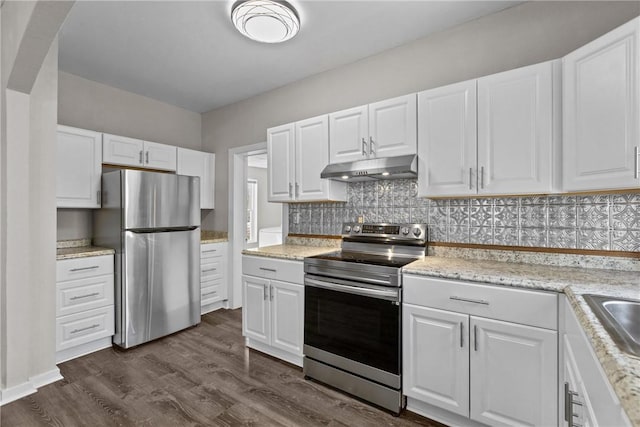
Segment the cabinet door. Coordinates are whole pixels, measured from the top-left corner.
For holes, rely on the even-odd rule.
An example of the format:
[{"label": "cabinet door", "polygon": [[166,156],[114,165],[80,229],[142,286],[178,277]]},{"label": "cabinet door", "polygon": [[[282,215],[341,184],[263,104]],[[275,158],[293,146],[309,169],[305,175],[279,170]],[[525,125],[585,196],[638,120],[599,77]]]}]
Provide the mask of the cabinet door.
[{"label": "cabinet door", "polygon": [[412,94],[369,104],[369,157],[386,157],[416,154],[417,150],[417,115],[416,94]]},{"label": "cabinet door", "polygon": [[329,114],[329,164],[355,161],[368,158],[369,153],[368,108],[366,105]]},{"label": "cabinet door", "polygon": [[144,166],[144,141],[137,139],[108,134],[103,134],[103,163],[118,165],[133,166],[140,167]]},{"label": "cabinet door", "polygon": [[554,138],[553,126],[559,124],[559,110],[553,106],[553,69],[556,62],[552,61],[505,72],[478,79],[478,173],[479,193],[492,194],[506,194],[548,192],[552,191],[552,185]]},{"label": "cabinet door", "polygon": [[270,295],[271,301],[271,319],[272,323],[271,328],[272,333],[271,344],[272,346],[300,356],[303,354],[304,308],[304,286],[295,284],[277,281],[271,281]]},{"label": "cabinet door", "polygon": [[200,178],[200,209],[214,209],[214,180],[215,154],[181,148],[177,149],[177,158],[176,173],[181,175],[196,176]]},{"label": "cabinet door", "polygon": [[269,292],[269,280],[242,275],[243,293],[243,307],[242,311],[243,321],[243,336],[265,344],[269,344],[270,333]]},{"label": "cabinet door", "polygon": [[100,208],[100,188],[102,152],[102,134],[96,132],[64,126],[58,126],[56,148],[56,190],[57,208]]},{"label": "cabinet door", "polygon": [[[589,427],[597,425],[593,413],[593,409],[586,392],[574,354],[574,350],[565,334],[563,342],[564,346],[564,381],[568,386],[571,395],[564,395],[560,402],[563,403],[565,422],[569,416],[571,422],[584,427]],[[566,401],[570,399],[572,403]]]},{"label": "cabinet door", "polygon": [[144,156],[144,166],[149,168],[175,171],[176,167],[177,147],[153,142],[145,141],[144,146],[145,153]]},{"label": "cabinet door", "polygon": [[477,194],[476,162],[477,154],[476,101],[476,80],[472,80],[418,93],[418,123],[419,129],[418,152],[419,156],[418,179],[419,196],[452,196]]},{"label": "cabinet door", "polygon": [[640,17],[627,23],[564,57],[563,66],[563,191],[569,191],[631,188],[640,186],[638,149],[640,140]]},{"label": "cabinet door", "polygon": [[548,426],[557,424],[558,389],[557,384],[557,332],[550,330],[471,316],[470,383],[470,416],[473,420],[493,426],[504,426],[525,425]]},{"label": "cabinet door", "polygon": [[322,116],[301,121],[296,123],[295,146],[295,197],[297,201],[316,200],[321,200],[328,198],[328,181],[320,178],[321,172],[328,163],[329,150],[328,119],[328,115]]},{"label": "cabinet door", "polygon": [[268,170],[268,201],[273,202],[285,202],[294,200],[294,191],[293,186],[295,178],[295,158],[294,151],[295,125],[292,123],[272,128],[267,131],[267,148]]},{"label": "cabinet door", "polygon": [[403,304],[403,391],[408,396],[466,417],[469,415],[469,316],[457,313],[418,306]]}]

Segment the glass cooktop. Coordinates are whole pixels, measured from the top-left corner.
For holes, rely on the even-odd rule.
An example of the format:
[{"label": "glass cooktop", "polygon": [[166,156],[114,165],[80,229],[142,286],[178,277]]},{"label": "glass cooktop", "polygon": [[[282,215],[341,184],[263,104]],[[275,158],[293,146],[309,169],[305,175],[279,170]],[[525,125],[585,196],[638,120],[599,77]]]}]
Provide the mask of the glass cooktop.
[{"label": "glass cooktop", "polygon": [[421,258],[418,257],[396,256],[395,257],[376,254],[370,254],[358,252],[337,251],[329,253],[313,256],[308,258],[347,262],[361,264],[378,265],[382,266],[400,268]]}]

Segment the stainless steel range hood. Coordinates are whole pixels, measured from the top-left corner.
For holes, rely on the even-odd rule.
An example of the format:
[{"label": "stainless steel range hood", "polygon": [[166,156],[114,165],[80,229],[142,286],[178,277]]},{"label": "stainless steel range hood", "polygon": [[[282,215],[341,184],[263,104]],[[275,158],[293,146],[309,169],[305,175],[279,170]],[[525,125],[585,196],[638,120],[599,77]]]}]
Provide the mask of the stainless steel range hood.
[{"label": "stainless steel range hood", "polygon": [[321,173],[321,178],[324,178],[347,182],[367,181],[385,179],[417,178],[417,155],[405,155],[395,157],[379,158],[332,164],[328,165]]}]

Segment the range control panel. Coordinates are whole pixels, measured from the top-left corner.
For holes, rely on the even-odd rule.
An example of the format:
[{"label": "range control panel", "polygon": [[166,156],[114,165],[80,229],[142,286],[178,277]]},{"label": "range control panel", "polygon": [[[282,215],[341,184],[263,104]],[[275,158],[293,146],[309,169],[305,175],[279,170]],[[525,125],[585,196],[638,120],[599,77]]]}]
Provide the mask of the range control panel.
[{"label": "range control panel", "polygon": [[426,224],[403,223],[399,224],[377,223],[343,223],[343,237],[358,237],[396,238],[422,240],[426,239],[427,228]]}]

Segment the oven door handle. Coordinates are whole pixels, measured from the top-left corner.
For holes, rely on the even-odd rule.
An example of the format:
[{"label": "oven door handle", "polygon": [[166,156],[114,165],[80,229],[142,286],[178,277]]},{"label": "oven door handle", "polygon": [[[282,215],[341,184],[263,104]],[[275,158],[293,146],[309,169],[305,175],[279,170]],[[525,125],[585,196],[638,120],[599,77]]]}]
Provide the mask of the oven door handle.
[{"label": "oven door handle", "polygon": [[372,289],[363,287],[338,284],[331,282],[322,281],[305,277],[304,281],[304,285],[320,288],[332,290],[358,295],[382,299],[389,299],[395,301],[399,300],[398,289],[390,290],[386,290]]}]

